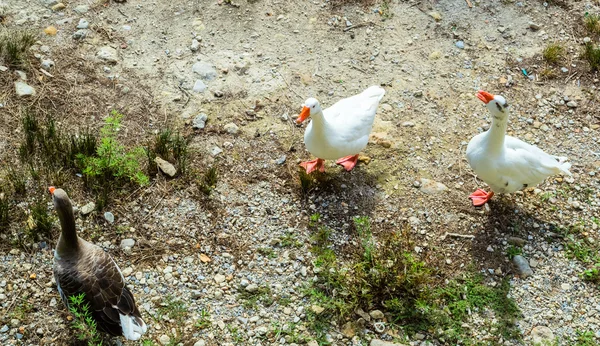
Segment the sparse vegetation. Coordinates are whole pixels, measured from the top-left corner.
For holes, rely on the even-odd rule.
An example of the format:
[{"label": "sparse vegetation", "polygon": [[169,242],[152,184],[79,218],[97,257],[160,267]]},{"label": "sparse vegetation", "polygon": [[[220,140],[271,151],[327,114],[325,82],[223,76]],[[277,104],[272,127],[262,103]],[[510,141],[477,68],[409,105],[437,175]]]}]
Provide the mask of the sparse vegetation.
[{"label": "sparse vegetation", "polygon": [[582,56],[589,64],[592,71],[598,71],[600,67],[600,48],[599,48],[592,43],[590,42],[589,42],[585,44],[584,50]]},{"label": "sparse vegetation", "polygon": [[514,323],[519,311],[515,303],[506,296],[509,288],[509,283],[505,280],[500,286],[492,287],[485,285],[482,275],[472,274],[449,282],[436,288],[434,279],[435,271],[424,262],[412,256],[409,232],[405,229],[398,233],[386,234],[376,247],[368,218],[362,217],[355,219],[355,226],[360,242],[360,247],[357,255],[351,262],[343,264],[339,262],[329,240],[331,230],[318,224],[319,217],[317,213],[310,218],[314,244],[311,250],[316,257],[315,266],[318,270],[318,281],[306,290],[312,303],[323,309],[321,312],[309,311],[308,320],[318,340],[323,340],[331,319],[343,320],[359,308],[368,311],[377,308],[388,313],[393,324],[401,327],[408,334],[426,331],[435,331],[437,337],[451,343],[467,343],[469,336],[461,324],[470,317],[468,311],[487,309],[493,311],[498,321],[496,327],[505,339],[518,339],[520,335]]},{"label": "sparse vegetation", "polygon": [[179,133],[174,134],[171,129],[166,129],[161,131],[155,136],[153,145],[151,145],[145,148],[148,164],[149,175],[153,175],[157,173],[157,168],[154,161],[157,156],[165,160],[173,162],[177,164],[179,172],[183,175],[185,175],[187,171],[187,163],[188,155],[187,146],[188,144],[186,139]]},{"label": "sparse vegetation", "polygon": [[86,342],[88,346],[102,345],[103,341],[101,336],[97,330],[97,326],[95,321],[92,317],[91,312],[89,309],[89,303],[85,302],[85,293],[69,297],[69,310],[74,318],[71,326],[77,336],[78,340]]},{"label": "sparse vegetation", "polygon": [[174,320],[181,323],[187,314],[187,308],[184,302],[178,300],[174,297],[172,295],[168,295],[162,303],[158,309],[158,314],[159,318],[166,319]]},{"label": "sparse vegetation", "polygon": [[522,254],[522,250],[520,247],[512,246],[512,245],[508,247],[506,252],[508,257],[512,260],[514,257],[515,256],[520,255]]},{"label": "sparse vegetation", "polygon": [[212,323],[210,318],[210,314],[207,310],[203,309],[200,312],[200,316],[198,320],[196,321],[194,325],[196,328],[201,330],[210,327]]},{"label": "sparse vegetation", "polygon": [[10,204],[9,199],[8,199],[3,191],[2,187],[0,185],[0,232],[2,232],[6,230],[9,225],[10,221],[10,213],[9,215],[10,208]]},{"label": "sparse vegetation", "polygon": [[15,194],[19,196],[24,196],[26,193],[26,175],[21,172],[13,166],[9,166],[7,173],[7,177],[12,187]]},{"label": "sparse vegetation", "polygon": [[218,180],[218,171],[216,166],[211,166],[203,175],[199,180],[199,187],[202,192],[207,196],[209,196],[214,188],[215,188]]},{"label": "sparse vegetation", "polygon": [[20,30],[5,30],[0,33],[0,56],[6,65],[16,67],[20,67],[25,63],[29,50],[36,40],[36,36],[32,32]]},{"label": "sparse vegetation", "polygon": [[42,239],[50,239],[53,222],[51,217],[48,211],[47,204],[43,201],[36,201],[31,207],[31,212],[30,217],[28,222],[27,233],[28,238],[32,241],[38,241]]},{"label": "sparse vegetation", "polygon": [[274,302],[274,301],[271,295],[271,289],[267,286],[261,286],[251,292],[243,288],[240,289],[238,297],[238,300],[242,301],[243,306],[248,309],[258,309],[258,303],[260,303],[266,307],[271,306]]},{"label": "sparse vegetation", "polygon": [[542,54],[545,61],[549,63],[550,64],[555,64],[559,62],[562,58],[564,56],[565,50],[563,46],[558,43],[550,43],[549,45],[545,47]]},{"label": "sparse vegetation", "polygon": [[589,34],[600,34],[600,16],[596,14],[591,14],[587,13],[584,18],[584,24]]}]

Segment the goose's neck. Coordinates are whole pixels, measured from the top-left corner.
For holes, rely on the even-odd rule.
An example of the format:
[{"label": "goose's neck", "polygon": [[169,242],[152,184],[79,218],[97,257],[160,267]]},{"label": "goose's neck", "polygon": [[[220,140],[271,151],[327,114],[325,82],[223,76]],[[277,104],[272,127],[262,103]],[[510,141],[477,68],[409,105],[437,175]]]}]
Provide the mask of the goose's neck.
[{"label": "goose's neck", "polygon": [[66,208],[62,208],[57,210],[59,217],[61,225],[61,232],[56,249],[59,255],[64,254],[70,253],[77,252],[79,245],[78,238],[76,232],[75,221],[73,211],[71,206],[67,207],[71,210],[65,210]]},{"label": "goose's neck", "polygon": [[318,131],[324,131],[328,124],[326,120],[322,111],[314,114],[311,114],[311,118],[313,123],[313,129],[317,130]]},{"label": "goose's neck", "polygon": [[487,135],[488,139],[487,147],[488,152],[497,153],[501,152],[504,148],[504,143],[506,134],[508,117],[508,110],[505,110],[506,114],[503,116],[499,116],[493,113],[492,114],[492,123]]}]

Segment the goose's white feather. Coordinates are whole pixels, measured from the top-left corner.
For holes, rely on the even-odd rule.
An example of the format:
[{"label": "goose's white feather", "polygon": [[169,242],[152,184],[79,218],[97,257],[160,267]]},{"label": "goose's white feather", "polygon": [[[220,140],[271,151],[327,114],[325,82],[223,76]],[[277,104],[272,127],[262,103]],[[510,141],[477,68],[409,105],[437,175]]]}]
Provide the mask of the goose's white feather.
[{"label": "goose's white feather", "polygon": [[567,158],[548,154],[539,148],[524,142],[514,137],[505,135],[508,116],[508,109],[503,98],[496,96],[496,98],[488,103],[487,107],[493,117],[492,124],[489,130],[472,138],[467,147],[466,154],[469,164],[480,179],[487,183],[495,193],[511,193],[527,187],[531,187],[540,183],[550,176],[560,174],[572,175],[569,171],[571,164],[566,162]]},{"label": "goose's white feather", "polygon": [[333,160],[350,155],[357,154],[367,146],[379,102],[385,94],[385,90],[378,86],[372,86],[357,95],[343,99],[323,111],[318,107],[316,112],[310,111],[312,120],[306,128],[304,139],[307,150],[316,157],[327,160]]}]

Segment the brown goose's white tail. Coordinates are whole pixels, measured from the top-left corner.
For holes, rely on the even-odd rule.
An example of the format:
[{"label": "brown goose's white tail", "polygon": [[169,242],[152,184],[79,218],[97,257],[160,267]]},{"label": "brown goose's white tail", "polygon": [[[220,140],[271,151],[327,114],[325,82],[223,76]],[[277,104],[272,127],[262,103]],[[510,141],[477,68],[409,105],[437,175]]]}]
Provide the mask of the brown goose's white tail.
[{"label": "brown goose's white tail", "polygon": [[147,331],[147,327],[143,320],[139,317],[131,315],[127,315],[119,314],[122,329],[124,337],[129,340],[139,340],[143,334]]}]

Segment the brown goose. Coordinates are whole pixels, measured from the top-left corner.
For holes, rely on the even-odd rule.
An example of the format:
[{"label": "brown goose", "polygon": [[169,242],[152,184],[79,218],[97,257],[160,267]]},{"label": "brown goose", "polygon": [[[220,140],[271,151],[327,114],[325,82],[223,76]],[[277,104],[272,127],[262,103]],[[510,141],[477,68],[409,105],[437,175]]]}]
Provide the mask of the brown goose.
[{"label": "brown goose", "polygon": [[123,335],[127,340],[138,340],[148,328],[142,319],[131,292],[126,286],[124,278],[120,270],[112,258],[101,248],[78,237],[76,233],[75,222],[71,201],[64,190],[50,187],[49,190],[53,197],[53,204],[60,220],[62,230],[55,250],[54,261],[54,274],[58,290],[65,305],[70,306],[68,297],[85,293],[85,301],[89,306],[98,329],[115,336]]}]

